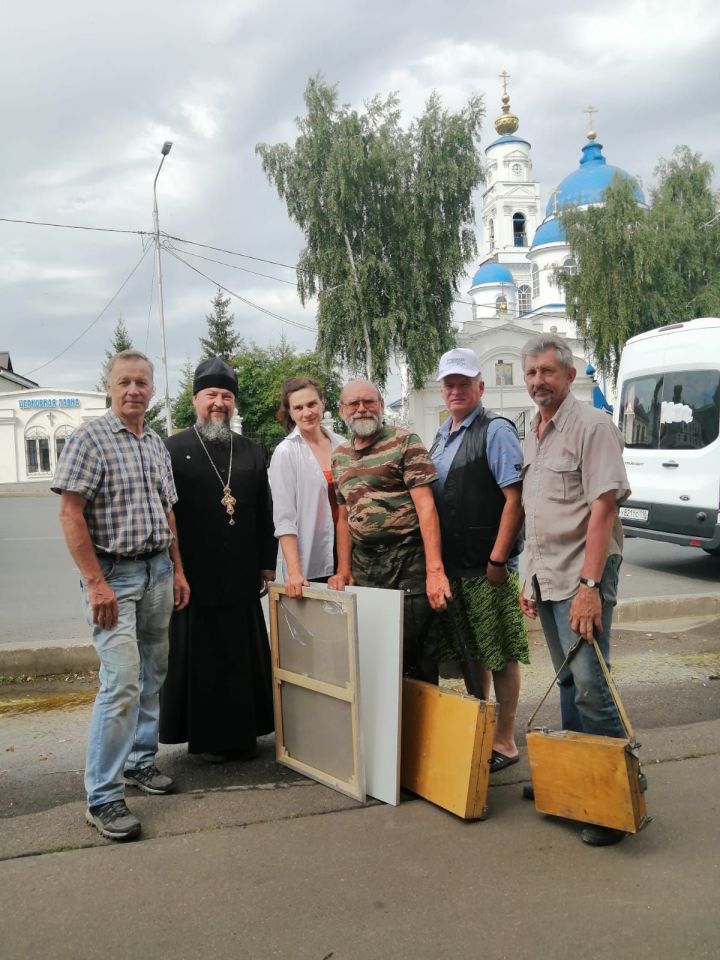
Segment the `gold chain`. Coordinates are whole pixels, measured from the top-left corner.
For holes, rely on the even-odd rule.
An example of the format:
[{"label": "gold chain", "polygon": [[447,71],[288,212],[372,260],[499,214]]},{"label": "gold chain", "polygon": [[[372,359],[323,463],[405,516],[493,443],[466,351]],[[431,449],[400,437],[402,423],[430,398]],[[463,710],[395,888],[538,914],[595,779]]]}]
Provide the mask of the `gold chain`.
[{"label": "gold chain", "polygon": [[229,518],[229,525],[231,526],[235,524],[233,517],[236,500],[232,494],[230,483],[232,465],[233,445],[233,434],[230,430],[230,457],[229,461],[227,481],[224,483],[221,475],[218,469],[204,443],[195,425],[194,424],[193,428],[199,441],[209,460],[211,465],[217,476],[223,490],[223,495],[220,502],[225,508]]}]

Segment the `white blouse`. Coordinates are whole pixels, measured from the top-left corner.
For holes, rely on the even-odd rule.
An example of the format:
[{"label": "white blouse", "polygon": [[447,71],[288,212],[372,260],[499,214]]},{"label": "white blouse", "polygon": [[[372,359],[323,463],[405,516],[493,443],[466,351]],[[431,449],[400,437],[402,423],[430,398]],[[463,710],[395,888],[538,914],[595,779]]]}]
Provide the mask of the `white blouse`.
[{"label": "white blouse", "polygon": [[[333,549],[334,541],[334,529],[326,479],[318,461],[297,426],[275,449],[269,467],[269,476],[272,493],[275,536],[292,535],[297,536],[301,568],[307,580],[330,576],[334,573]],[[281,548],[278,557],[279,580],[287,580],[287,570]],[[346,440],[342,436],[322,430],[330,439],[333,450]]]}]

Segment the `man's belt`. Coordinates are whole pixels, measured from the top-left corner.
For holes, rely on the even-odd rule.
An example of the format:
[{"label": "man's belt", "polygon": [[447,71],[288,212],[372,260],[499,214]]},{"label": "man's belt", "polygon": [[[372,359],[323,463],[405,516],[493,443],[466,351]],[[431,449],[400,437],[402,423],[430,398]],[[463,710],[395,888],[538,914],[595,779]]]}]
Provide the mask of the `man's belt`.
[{"label": "man's belt", "polygon": [[109,560],[115,563],[133,561],[147,561],[154,557],[166,552],[167,548],[162,548],[154,550],[140,553],[133,555],[123,555],[100,551],[96,551],[96,555],[101,558]]}]

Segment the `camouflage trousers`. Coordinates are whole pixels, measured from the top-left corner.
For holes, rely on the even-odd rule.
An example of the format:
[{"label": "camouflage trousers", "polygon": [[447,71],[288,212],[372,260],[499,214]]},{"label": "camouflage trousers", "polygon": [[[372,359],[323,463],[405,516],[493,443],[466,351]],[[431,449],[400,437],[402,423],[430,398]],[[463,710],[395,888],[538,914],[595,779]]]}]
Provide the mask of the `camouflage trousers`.
[{"label": "camouflage trousers", "polygon": [[403,627],[403,676],[438,683],[437,661],[425,655],[426,639],[435,616],[426,595],[426,579],[425,556],[422,541],[419,537],[406,537],[399,539],[381,542],[361,543],[354,540],[352,550],[352,572],[356,585],[400,590],[404,592]]}]

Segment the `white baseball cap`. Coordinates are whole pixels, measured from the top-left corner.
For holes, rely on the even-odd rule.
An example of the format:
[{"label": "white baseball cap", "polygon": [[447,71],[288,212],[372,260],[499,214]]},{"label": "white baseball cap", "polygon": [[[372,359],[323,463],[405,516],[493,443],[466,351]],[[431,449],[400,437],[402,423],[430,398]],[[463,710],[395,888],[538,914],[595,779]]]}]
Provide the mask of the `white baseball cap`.
[{"label": "white baseball cap", "polygon": [[442,355],[439,362],[437,381],[441,380],[445,377],[454,374],[475,378],[480,375],[480,365],[478,357],[472,349],[466,348],[455,348]]}]

